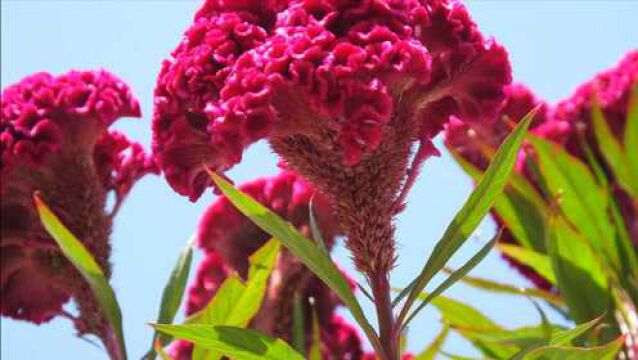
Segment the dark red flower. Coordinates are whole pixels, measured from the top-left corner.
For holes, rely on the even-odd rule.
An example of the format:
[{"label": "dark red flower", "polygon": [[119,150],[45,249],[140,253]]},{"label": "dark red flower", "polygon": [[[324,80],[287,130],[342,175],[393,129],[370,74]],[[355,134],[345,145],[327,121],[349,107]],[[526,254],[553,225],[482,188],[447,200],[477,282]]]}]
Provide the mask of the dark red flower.
[{"label": "dark red flower", "polygon": [[[245,148],[261,139],[268,139],[274,150],[294,169],[332,199],[358,268],[367,273],[388,271],[394,262],[394,230],[391,218],[400,210],[422,162],[438,152],[430,142],[452,115],[475,121],[492,118],[503,97],[503,88],[510,80],[510,69],[505,50],[479,33],[464,7],[455,1],[441,0],[308,1],[300,0],[259,2],[210,0],[205,2],[170,59],[165,61],[155,90],[154,152],[171,186],[179,193],[196,200],[210,183],[204,167],[225,171],[240,161]],[[420,147],[410,168],[408,164],[415,143]]]},{"label": "dark red flower", "polygon": [[61,308],[72,297],[78,304],[80,315],[74,319],[78,332],[102,335],[104,324],[97,305],[88,286],[61,253],[57,246],[41,225],[32,201],[33,192],[38,191],[59,217],[90,251],[107,274],[112,271],[108,260],[110,252],[109,236],[113,217],[106,209],[107,195],[112,190],[116,195],[115,209],[136,180],[147,173],[158,171],[152,159],[144,154],[139,144],[131,142],[121,134],[108,131],[109,126],[120,117],[140,117],[140,109],[128,86],[109,72],[100,71],[72,71],[59,76],[42,73],[34,74],[3,90],[1,100],[2,117],[0,122],[2,235],[0,244],[2,255],[0,284],[2,315],[39,324],[59,315],[71,316]]}]

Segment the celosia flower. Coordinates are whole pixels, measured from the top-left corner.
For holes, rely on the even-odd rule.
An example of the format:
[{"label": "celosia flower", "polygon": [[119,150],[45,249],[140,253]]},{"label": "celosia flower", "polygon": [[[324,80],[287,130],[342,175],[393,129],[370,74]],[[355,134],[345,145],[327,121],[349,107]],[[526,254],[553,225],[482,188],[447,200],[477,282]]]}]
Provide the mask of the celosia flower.
[{"label": "celosia flower", "polygon": [[[422,161],[437,152],[431,141],[452,114],[477,121],[492,117],[502,98],[502,87],[510,81],[510,70],[505,50],[480,34],[463,6],[454,1],[443,0],[307,1],[228,1],[210,0],[205,2],[170,59],[165,61],[155,90],[154,151],[168,181],[176,191],[195,200],[211,182],[204,171],[205,165],[222,172],[239,162],[246,147],[261,139],[268,139],[272,147],[287,163],[332,199],[358,269],[368,273],[386,274],[394,262],[394,230],[391,217],[399,211]],[[408,164],[414,143],[420,146],[409,169]]]},{"label": "celosia flower", "polygon": [[[507,97],[502,106],[496,123],[471,123],[456,119],[448,124],[446,131],[446,145],[479,168],[485,169],[488,163],[486,153],[495,151],[513,127],[506,124],[511,121],[519,121],[525,113],[541,104],[531,128],[531,132],[538,136],[563,145],[565,149],[588,164],[581,142],[582,137],[599,159],[600,163],[605,163],[596,142],[592,124],[592,102],[595,97],[599,103],[602,111],[615,136],[622,142],[629,104],[630,93],[638,82],[638,51],[632,51],[616,67],[598,75],[592,80],[579,87],[571,97],[551,107],[535,99],[530,91],[519,85],[513,85],[506,90]],[[626,225],[635,243],[638,244],[638,219],[637,210],[628,195],[612,182],[615,199],[619,205]],[[516,267],[539,288],[551,289],[551,284],[529,268],[505,257],[508,261]],[[517,166],[517,171],[522,174],[535,186],[540,186],[532,171],[526,166],[524,153],[521,152]],[[510,231],[506,227],[501,241],[510,242],[515,241]],[[500,226],[506,226],[496,213],[492,213],[496,221]],[[607,175],[613,177],[608,170]]]},{"label": "celosia flower", "polygon": [[[108,192],[114,191],[116,209],[135,181],[148,172],[158,172],[152,159],[144,154],[139,144],[133,143],[121,134],[108,131],[109,126],[120,117],[140,117],[140,109],[128,86],[122,81],[106,71],[94,71],[72,71],[59,76],[42,73],[34,74],[3,90],[1,100],[2,117],[0,122],[2,235],[0,245],[2,252],[0,286],[2,315],[39,324],[59,315],[72,317],[79,333],[92,333],[100,336],[104,335],[105,323],[89,287],[65,257],[41,225],[32,200],[33,191],[39,191],[51,208],[90,251],[108,276],[111,272],[109,235],[111,231],[112,215],[106,209]],[[77,319],[63,310],[63,306],[71,297],[77,302],[79,313]]]},{"label": "celosia flower", "polygon": [[[291,341],[293,302],[296,293],[303,303],[308,334],[307,345],[311,343],[311,319],[315,311],[321,328],[322,350],[327,358],[342,359],[357,359],[361,357],[361,342],[355,330],[336,315],[335,310],[339,303],[336,295],[290,253],[284,250],[278,259],[268,284],[265,297],[260,310],[250,324],[253,329]],[[186,302],[186,314],[190,315],[204,308],[227,277],[234,272],[246,279],[249,265],[248,258],[271,237],[258,228],[247,218],[238,212],[227,198],[221,197],[207,209],[200,223],[197,237],[199,246],[204,251],[205,256],[197,271],[194,281],[189,290]],[[309,203],[314,196],[313,209],[326,244],[330,249],[338,232],[325,197],[315,191],[297,175],[289,171],[285,171],[276,176],[260,179],[244,184],[241,189],[292,223],[302,232],[310,236]],[[179,341],[171,347],[172,354],[178,359],[189,359],[193,347]]]}]

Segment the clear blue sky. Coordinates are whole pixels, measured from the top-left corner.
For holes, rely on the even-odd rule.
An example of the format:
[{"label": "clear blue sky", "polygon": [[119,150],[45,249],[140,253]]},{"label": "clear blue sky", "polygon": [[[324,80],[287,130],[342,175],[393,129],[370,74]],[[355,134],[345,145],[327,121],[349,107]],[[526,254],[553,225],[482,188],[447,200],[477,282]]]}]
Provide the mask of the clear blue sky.
[{"label": "clear blue sky", "polygon": [[[142,120],[121,120],[116,127],[147,146],[150,141],[150,125],[153,86],[161,61],[178,42],[182,32],[188,26],[197,3],[189,1],[1,1],[1,80],[4,87],[35,71],[65,72],[71,68],[86,69],[104,67],[126,80],[141,101],[144,116]],[[541,96],[552,101],[565,97],[581,82],[613,64],[627,51],[638,46],[638,1],[472,1],[467,5],[484,32],[493,35],[509,49],[515,78],[528,84]],[[125,333],[131,358],[139,358],[149,345],[151,332],[145,323],[155,319],[160,295],[178,251],[193,232],[200,214],[214,198],[210,193],[194,204],[173,193],[160,177],[149,177],[137,185],[118,216],[112,238],[114,271],[113,284],[123,310]],[[409,206],[398,221],[399,265],[392,277],[393,286],[404,286],[418,271],[448,222],[467,196],[472,184],[457,168],[448,155],[428,162],[409,199]],[[39,327],[26,323],[2,319],[1,359],[104,359],[104,353],[87,343],[74,338],[72,328],[68,321],[60,319]],[[449,292],[451,296],[470,302],[501,323],[516,326],[537,322],[537,314],[525,300],[488,295],[458,285]],[[229,173],[238,182],[276,171],[275,160],[268,147],[262,144],[251,149],[242,164]],[[427,310],[414,322],[409,335],[409,350],[417,351],[430,341],[439,328],[438,317],[434,310]],[[497,254],[492,254],[474,271],[475,275],[526,285],[524,281],[503,263]],[[486,221],[476,235],[453,261],[457,266],[493,234],[493,223]],[[452,338],[446,347],[450,352],[468,355],[476,354],[459,338]],[[348,269],[352,268],[344,249],[337,249],[334,257]],[[363,300],[367,313],[373,314],[371,305]]]}]

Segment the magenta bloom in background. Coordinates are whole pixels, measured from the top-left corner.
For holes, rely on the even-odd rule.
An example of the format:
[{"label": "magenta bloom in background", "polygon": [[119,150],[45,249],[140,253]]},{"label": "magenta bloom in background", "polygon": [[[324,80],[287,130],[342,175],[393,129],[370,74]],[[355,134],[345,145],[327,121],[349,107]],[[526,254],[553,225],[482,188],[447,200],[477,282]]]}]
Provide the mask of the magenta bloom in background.
[{"label": "magenta bloom in background", "polygon": [[[273,149],[296,171],[331,198],[357,267],[366,273],[386,274],[395,262],[393,216],[400,210],[422,162],[437,151],[430,142],[453,114],[478,122],[492,119],[503,95],[503,87],[511,80],[506,50],[480,34],[463,6],[455,1],[438,0],[418,1],[223,1],[209,0],[201,7],[179,45],[164,63],[155,89],[154,152],[168,181],[177,192],[195,201],[210,183],[203,166],[222,172],[240,162],[244,148],[261,139],[268,139]],[[419,148],[409,165],[415,143]]]},{"label": "magenta bloom in background", "polygon": [[[140,117],[139,104],[125,83],[107,71],[93,71],[72,71],[56,77],[47,73],[36,73],[3,90],[1,100],[0,144],[1,156],[1,204],[2,216],[0,246],[2,250],[0,286],[2,315],[39,324],[60,315],[72,318],[79,334],[90,333],[103,337],[106,325],[91,291],[80,275],[66,259],[41,225],[32,200],[33,192],[38,191],[64,223],[84,244],[108,276],[112,272],[109,260],[111,248],[109,241],[113,215],[135,182],[145,174],[158,171],[153,160],[144,153],[140,145],[129,140],[124,135],[107,129],[120,117]],[[72,297],[79,307],[79,316],[72,315],[63,310],[63,305]],[[112,208],[107,210],[107,196],[111,191],[115,196]]]},{"label": "magenta bloom in background", "polygon": [[[290,253],[283,249],[269,281],[261,308],[249,326],[262,332],[291,341],[293,302],[296,293],[300,295],[303,304],[308,336],[306,342],[310,346],[312,335],[311,320],[315,309],[321,329],[322,351],[327,358],[342,359],[359,359],[362,353],[361,342],[355,329],[336,314],[335,310],[340,303],[336,295]],[[227,277],[235,272],[245,280],[248,270],[248,257],[263,245],[270,237],[239,212],[228,199],[222,196],[207,209],[200,222],[197,235],[198,245],[204,252],[204,258],[198,268],[194,280],[189,289],[186,304],[186,314],[190,315],[204,308]],[[327,247],[331,249],[338,232],[326,197],[312,189],[307,182],[291,171],[284,171],[275,176],[262,178],[243,184],[240,189],[274,211],[297,227],[301,232],[310,237],[309,204],[313,198],[313,210]],[[178,341],[170,348],[176,359],[189,359],[193,347],[182,341]]]},{"label": "magenta bloom in background", "polygon": [[[604,165],[605,161],[595,140],[592,122],[592,101],[596,98],[607,121],[615,136],[622,142],[626,119],[628,112],[630,95],[638,83],[638,51],[631,51],[615,67],[599,74],[591,80],[579,87],[572,96],[551,106],[537,99],[530,90],[521,85],[512,85],[506,91],[507,96],[496,119],[496,126],[483,126],[483,124],[455,119],[446,126],[446,145],[465,159],[481,169],[485,169],[488,163],[487,155],[498,147],[517,122],[529,111],[535,107],[541,105],[529,131],[533,134],[560,144],[568,151],[588,163],[581,145],[581,136],[593,151],[599,163]],[[634,242],[638,244],[638,211],[627,193],[612,180],[612,187],[615,199],[619,206],[627,228]],[[513,260],[507,259],[540,288],[550,289],[551,285],[538,274]],[[522,150],[516,170],[525,176],[534,186],[539,187],[537,178],[525,161],[526,155]],[[516,242],[511,233],[506,227],[501,241]],[[498,224],[506,226],[496,213],[492,213]],[[611,172],[605,168],[607,175],[613,180]]]}]

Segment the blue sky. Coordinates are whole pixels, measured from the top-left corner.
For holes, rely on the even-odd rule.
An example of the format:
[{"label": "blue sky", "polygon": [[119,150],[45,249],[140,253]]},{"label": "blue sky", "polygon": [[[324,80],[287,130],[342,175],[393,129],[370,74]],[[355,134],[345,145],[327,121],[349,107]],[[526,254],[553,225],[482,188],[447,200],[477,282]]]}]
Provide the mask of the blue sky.
[{"label": "blue sky", "polygon": [[[144,114],[143,119],[123,119],[114,126],[147,146],[150,142],[150,125],[153,86],[161,61],[178,42],[182,32],[188,25],[197,3],[190,1],[1,1],[1,82],[4,87],[35,71],[64,72],[72,68],[86,69],[102,67],[110,70],[128,82],[140,100]],[[531,86],[539,96],[553,102],[567,96],[578,84],[614,64],[624,53],[638,45],[638,2],[629,1],[470,1],[468,7],[484,33],[494,36],[509,49],[515,79]],[[150,344],[151,330],[144,324],[155,319],[161,292],[178,252],[193,232],[200,214],[215,198],[210,193],[194,204],[172,192],[161,177],[148,177],[137,185],[118,215],[112,237],[114,270],[113,283],[123,311],[125,332],[130,358],[139,358]],[[399,264],[392,276],[393,286],[404,286],[419,270],[449,221],[471,191],[471,183],[445,153],[441,158],[429,160],[410,197],[408,209],[398,219]],[[0,356],[4,359],[105,359],[105,354],[90,344],[76,339],[69,321],[60,318],[40,327],[2,318]],[[504,325],[517,326],[537,322],[537,314],[527,301],[509,297],[488,295],[458,285],[448,292],[450,296],[469,302]],[[250,149],[242,163],[228,174],[238,182],[276,172],[276,160],[266,145],[260,144]],[[409,349],[416,352],[432,339],[440,327],[436,310],[427,310],[414,321],[409,334]],[[522,285],[527,284],[493,253],[472,274]],[[453,264],[459,265],[489,239],[494,230],[491,221],[486,221],[454,260]],[[451,352],[466,355],[476,354],[460,338],[452,337],[445,348]],[[340,248],[335,251],[336,260],[352,273],[347,252]],[[366,313],[374,313],[369,303],[362,299]]]}]

